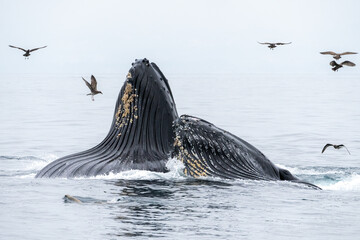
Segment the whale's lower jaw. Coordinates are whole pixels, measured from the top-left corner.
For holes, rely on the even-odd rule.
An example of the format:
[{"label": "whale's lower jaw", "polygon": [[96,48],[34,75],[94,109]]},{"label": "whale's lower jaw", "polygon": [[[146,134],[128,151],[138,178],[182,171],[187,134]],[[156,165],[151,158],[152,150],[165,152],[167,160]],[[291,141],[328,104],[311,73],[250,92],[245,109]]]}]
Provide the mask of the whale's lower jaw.
[{"label": "whale's lower jaw", "polygon": [[50,178],[61,177],[65,178],[84,177],[90,177],[100,175],[106,175],[110,173],[116,173],[133,169],[154,171],[159,172],[167,171],[165,165],[171,154],[171,148],[163,150],[163,146],[156,139],[148,142],[148,145],[142,146],[136,140],[136,135],[132,133],[129,129],[124,131],[129,131],[129,134],[119,135],[118,128],[112,127],[107,137],[98,145],[88,150],[70,155],[60,158],[49,164],[38,173],[35,177],[46,177]]},{"label": "whale's lower jaw", "polygon": [[134,156],[125,157],[120,155],[118,156],[104,153],[102,154],[86,154],[86,152],[82,152],[58,159],[48,165],[38,173],[36,177],[44,178],[65,178],[88,177],[94,177],[100,175],[107,175],[111,173],[115,174],[123,171],[132,170],[145,170],[159,172],[165,172],[166,168],[165,166],[169,156],[160,156],[152,157],[149,155],[144,155],[139,159],[132,157]]}]

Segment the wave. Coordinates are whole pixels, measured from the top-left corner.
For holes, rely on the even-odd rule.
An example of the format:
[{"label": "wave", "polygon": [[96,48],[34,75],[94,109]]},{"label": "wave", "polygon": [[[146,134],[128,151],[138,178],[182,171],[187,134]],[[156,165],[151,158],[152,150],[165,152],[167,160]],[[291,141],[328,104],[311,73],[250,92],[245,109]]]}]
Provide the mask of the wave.
[{"label": "wave", "polygon": [[360,191],[360,175],[359,175],[355,173],[349,177],[345,178],[345,179],[335,183],[329,185],[325,185],[321,187],[325,190],[331,190],[350,191]]},{"label": "wave", "polygon": [[24,178],[29,177],[34,177],[38,171],[44,167],[49,163],[57,159],[57,156],[53,154],[43,154],[39,156],[0,156],[0,160],[2,164],[0,171],[0,176],[15,176]]},{"label": "wave", "polygon": [[[339,191],[360,191],[360,168],[326,167],[320,167],[316,166],[306,167],[288,166],[277,164],[279,167],[287,169],[301,179],[310,182],[319,186],[324,190]],[[39,156],[0,156],[0,160],[2,164],[2,168],[0,170],[0,177],[34,178],[37,172],[51,162],[58,158],[58,156],[51,154],[43,154]],[[154,172],[143,170],[133,170],[121,172],[116,174],[112,173],[105,175],[101,175],[94,177],[82,177],[74,178],[79,180],[84,179],[126,180],[170,180],[181,181],[188,178],[183,173],[184,165],[176,159],[169,159],[169,160],[166,166],[169,171],[164,173],[158,172]],[[223,180],[203,177],[202,179],[221,181],[225,181]]]},{"label": "wave", "polygon": [[155,172],[144,170],[134,170],[124,171],[116,174],[112,173],[105,175],[100,175],[93,177],[80,177],[74,179],[105,179],[128,180],[154,180],[163,179],[172,180],[177,179],[181,180],[186,178],[186,177],[183,173],[184,166],[182,162],[181,162],[176,159],[169,159],[169,160],[166,165],[166,166],[169,171],[164,173],[159,172]]},{"label": "wave", "polygon": [[287,169],[298,177],[307,181],[315,184],[325,190],[353,191],[360,191],[360,168],[355,168],[333,167],[304,167],[306,168],[284,166],[284,165],[277,164],[279,167]]}]

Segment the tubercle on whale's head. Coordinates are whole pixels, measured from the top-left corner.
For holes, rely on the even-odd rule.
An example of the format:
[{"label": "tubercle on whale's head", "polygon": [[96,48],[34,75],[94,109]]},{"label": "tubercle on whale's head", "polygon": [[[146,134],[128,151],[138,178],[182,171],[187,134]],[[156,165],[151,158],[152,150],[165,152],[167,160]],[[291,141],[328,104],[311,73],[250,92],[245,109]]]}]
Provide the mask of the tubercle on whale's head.
[{"label": "tubercle on whale's head", "polygon": [[154,90],[163,95],[164,99],[170,98],[170,104],[174,109],[176,111],[175,103],[168,81],[156,64],[154,62],[150,62],[148,59],[144,58],[145,59],[135,59],[126,77],[126,81],[136,87],[139,83],[141,81],[147,80],[147,85],[150,84],[154,87],[153,91]]},{"label": "tubercle on whale's head", "polygon": [[[148,94],[154,94],[161,102],[161,108],[166,108],[170,116],[175,120],[178,116],[175,102],[169,83],[165,76],[154,62],[150,62],[148,59],[144,58],[145,59],[137,59],[133,62],[131,67],[126,76],[126,83],[130,83],[132,87],[139,99],[143,99],[143,97],[147,97]],[[145,94],[146,96],[141,97]]]}]

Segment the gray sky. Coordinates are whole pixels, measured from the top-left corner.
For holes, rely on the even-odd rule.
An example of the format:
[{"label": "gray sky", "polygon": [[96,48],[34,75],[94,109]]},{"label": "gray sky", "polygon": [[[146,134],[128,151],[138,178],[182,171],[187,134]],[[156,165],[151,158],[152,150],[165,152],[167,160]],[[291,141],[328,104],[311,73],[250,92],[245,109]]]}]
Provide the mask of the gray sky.
[{"label": "gray sky", "polygon": [[[37,73],[91,74],[102,73],[126,73],[132,61],[136,58],[146,57],[157,63],[165,73],[180,73],[184,74],[205,73],[305,73],[329,72],[331,57],[319,55],[320,51],[360,51],[360,1],[313,1],[288,1],[255,0],[245,1],[170,1],[160,0],[112,1],[108,0],[96,1],[56,1],[0,0],[0,74]],[[28,61],[23,59],[21,50],[9,48],[9,44],[27,48],[32,48],[47,45],[48,47],[33,53]],[[340,59],[353,61],[358,64],[355,68],[341,69],[338,74],[348,73],[352,74],[359,73],[360,55],[353,55]],[[291,45],[280,47],[272,51],[256,41],[292,41]]]}]

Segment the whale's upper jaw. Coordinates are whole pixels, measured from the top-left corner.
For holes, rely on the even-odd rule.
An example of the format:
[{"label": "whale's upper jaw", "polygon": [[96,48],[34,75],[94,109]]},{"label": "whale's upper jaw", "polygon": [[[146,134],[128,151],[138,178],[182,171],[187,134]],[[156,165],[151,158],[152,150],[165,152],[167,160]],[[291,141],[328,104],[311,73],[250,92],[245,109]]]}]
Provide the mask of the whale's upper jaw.
[{"label": "whale's upper jaw", "polygon": [[152,87],[152,91],[156,91],[156,93],[160,95],[164,102],[163,106],[169,109],[170,114],[174,115],[174,121],[178,116],[178,115],[173,95],[167,79],[155,63],[149,61],[149,60],[145,58],[143,59],[135,59],[126,77],[126,81],[133,85],[136,89],[136,86],[146,86],[146,88]]},{"label": "whale's upper jaw", "polygon": [[[166,109],[168,117],[174,121],[178,118],[178,115],[174,98],[168,81],[164,75],[155,63],[149,61],[149,60],[145,58],[143,59],[135,59],[127,75],[126,82],[132,85],[140,101],[143,99],[151,100],[151,95],[154,95],[154,99],[156,98],[159,103],[157,108]],[[125,82],[124,86],[127,84]]]}]

